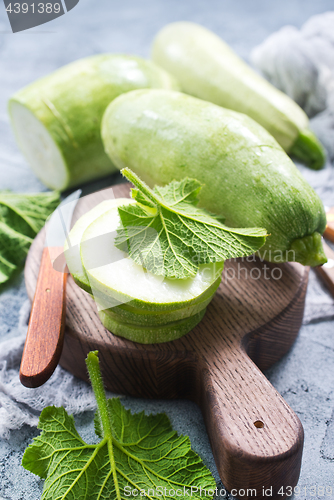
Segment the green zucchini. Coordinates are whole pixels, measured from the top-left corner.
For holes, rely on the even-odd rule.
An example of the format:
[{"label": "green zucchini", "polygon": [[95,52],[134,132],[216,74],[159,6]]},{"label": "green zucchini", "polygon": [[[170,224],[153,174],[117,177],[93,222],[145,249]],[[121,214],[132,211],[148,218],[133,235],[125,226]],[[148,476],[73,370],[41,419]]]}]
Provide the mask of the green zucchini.
[{"label": "green zucchini", "polygon": [[232,227],[265,227],[269,235],[259,253],[262,258],[274,262],[296,261],[306,265],[317,266],[327,261],[322,248],[321,236],[326,226],[325,212],[321,201],[277,142],[264,128],[247,116],[178,92],[159,90],[136,90],[119,97],[108,106],[102,121],[102,136],[107,154],[118,168],[129,167],[151,186],[167,184],[174,179],[180,180],[188,176],[197,179],[204,184],[200,195],[201,205],[213,212],[224,216],[226,225]]},{"label": "green zucchini", "polygon": [[323,166],[325,159],[324,149],[316,137],[309,129],[309,121],[303,110],[291,99],[272,85],[253,70],[231,50],[229,46],[213,33],[201,26],[188,22],[177,22],[166,26],[159,32],[154,41],[152,51],[152,60],[175,76],[178,80],[184,92],[227,108],[247,114],[269,131],[286,151],[314,169],[319,169]]},{"label": "green zucchini", "polygon": [[130,90],[141,88],[155,88],[178,89],[175,79],[152,62],[137,57],[122,55],[103,54],[90,57],[74,62],[35,82],[16,93],[9,101],[9,111],[18,144],[34,172],[45,185],[52,189],[63,190],[117,171],[104,151],[100,134],[100,125],[102,116],[108,104],[117,96]]}]

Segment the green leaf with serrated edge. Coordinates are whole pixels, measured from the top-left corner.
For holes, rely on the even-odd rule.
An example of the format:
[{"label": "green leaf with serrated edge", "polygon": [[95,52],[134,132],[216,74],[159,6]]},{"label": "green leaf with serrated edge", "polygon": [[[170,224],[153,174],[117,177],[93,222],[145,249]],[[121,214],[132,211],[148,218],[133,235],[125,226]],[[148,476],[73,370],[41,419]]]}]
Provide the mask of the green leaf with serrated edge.
[{"label": "green leaf with serrated edge", "polygon": [[132,196],[138,204],[118,207],[121,223],[117,231],[116,246],[122,250],[128,252],[130,258],[154,274],[172,278],[182,279],[192,277],[197,273],[199,265],[223,261],[227,259],[251,255],[265,244],[266,230],[262,228],[229,228],[222,223],[222,218],[213,214],[202,208],[197,207],[198,198],[202,185],[195,179],[186,178],[179,182],[173,181],[165,187],[155,186],[153,191],[129,169],[125,168],[121,171],[124,176],[135,185],[137,189],[132,189]]},{"label": "green leaf with serrated edge", "polygon": [[12,228],[21,233],[31,237],[35,236],[43,226],[47,218],[56,208],[60,202],[59,193],[55,191],[53,192],[48,192],[29,194],[23,194],[7,191],[0,191],[0,220]]},{"label": "green leaf with serrated edge", "polygon": [[55,192],[40,193],[34,194],[20,194],[7,191],[0,191],[0,284],[5,283],[22,265],[35,235],[43,226],[47,218],[55,209],[59,203],[59,193]]},{"label": "green leaf with serrated edge", "polygon": [[4,283],[14,274],[18,267],[22,265],[33,240],[30,238],[16,231],[4,223],[0,221],[0,283]]},{"label": "green leaf with serrated edge", "polygon": [[42,411],[38,426],[43,431],[25,451],[21,464],[28,470],[45,479],[42,500],[125,500],[132,497],[132,491],[137,489],[137,495],[152,499],[190,498],[194,499],[211,498],[216,487],[214,479],[199,457],[191,448],[190,441],[187,436],[178,435],[172,428],[168,418],[165,414],[151,415],[147,416],[142,412],[134,415],[123,407],[119,399],[106,399],[101,376],[97,352],[90,352],[86,361],[98,407],[95,419],[95,430],[101,440],[98,444],[88,445],[81,438],[76,430],[73,417],[68,415],[63,408],[47,407]]}]

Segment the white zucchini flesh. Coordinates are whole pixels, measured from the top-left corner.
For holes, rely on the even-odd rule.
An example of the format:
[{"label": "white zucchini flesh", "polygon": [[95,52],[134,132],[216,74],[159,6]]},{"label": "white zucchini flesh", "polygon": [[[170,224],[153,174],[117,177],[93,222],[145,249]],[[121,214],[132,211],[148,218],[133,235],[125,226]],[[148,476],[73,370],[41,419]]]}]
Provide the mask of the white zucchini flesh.
[{"label": "white zucchini flesh", "polygon": [[68,170],[60,150],[47,129],[41,121],[37,119],[33,113],[26,107],[19,103],[14,101],[11,105],[11,117],[14,124],[15,122],[15,134],[17,142],[21,150],[31,167],[34,173],[46,186],[57,189],[61,189],[68,184]]},{"label": "white zucchini flesh", "polygon": [[[80,246],[81,260],[90,282],[95,298],[100,293],[110,299],[110,307],[114,304],[131,301],[131,305],[136,308],[154,311],[164,310],[169,311],[185,307],[198,300],[201,295],[208,290],[222,273],[223,263],[201,265],[195,277],[182,280],[173,280],[154,275],[130,259],[126,253],[116,248],[114,241],[119,223],[119,217],[117,208],[113,208],[96,219],[86,230],[83,235]],[[101,237],[103,237],[103,248],[101,248]],[[104,304],[104,308],[108,308],[108,304]]]},{"label": "white zucchini flesh", "polygon": [[135,203],[134,200],[127,198],[118,198],[103,201],[78,219],[68,235],[68,239],[64,247],[65,254],[67,265],[71,274],[78,285],[86,291],[91,293],[91,289],[88,277],[82,265],[80,253],[80,243],[83,235],[88,226],[104,213],[115,207]]},{"label": "white zucchini flesh", "polygon": [[36,81],[19,91],[10,99],[8,108],[13,128],[18,144],[37,177],[47,186],[52,189],[63,190],[107,175],[117,170],[104,151],[100,130],[101,119],[106,108],[111,101],[121,94],[134,89],[149,88],[179,89],[178,85],[174,78],[161,68],[152,62],[139,57],[115,54],[100,54],[75,61]]}]

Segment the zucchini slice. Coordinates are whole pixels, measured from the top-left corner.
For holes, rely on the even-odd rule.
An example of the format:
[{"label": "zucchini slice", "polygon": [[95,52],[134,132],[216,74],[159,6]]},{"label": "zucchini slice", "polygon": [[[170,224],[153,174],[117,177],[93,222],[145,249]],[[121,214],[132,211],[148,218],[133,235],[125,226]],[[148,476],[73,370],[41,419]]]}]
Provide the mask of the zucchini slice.
[{"label": "zucchini slice", "polygon": [[168,312],[187,307],[203,299],[202,295],[220,279],[223,268],[223,263],[208,264],[200,266],[199,270],[195,277],[182,280],[173,280],[153,275],[129,258],[127,254],[116,247],[114,242],[119,221],[118,211],[116,207],[97,218],[86,230],[83,235],[80,246],[81,260],[88,277],[95,299],[102,303],[103,310],[128,301],[133,308],[152,312],[163,311]]},{"label": "zucchini slice", "polygon": [[160,343],[174,340],[179,338],[191,331],[202,319],[206,311],[205,307],[203,310],[190,317],[164,325],[141,327],[126,323],[117,321],[109,315],[103,311],[98,312],[103,326],[116,335],[120,336],[132,341],[145,344]]}]

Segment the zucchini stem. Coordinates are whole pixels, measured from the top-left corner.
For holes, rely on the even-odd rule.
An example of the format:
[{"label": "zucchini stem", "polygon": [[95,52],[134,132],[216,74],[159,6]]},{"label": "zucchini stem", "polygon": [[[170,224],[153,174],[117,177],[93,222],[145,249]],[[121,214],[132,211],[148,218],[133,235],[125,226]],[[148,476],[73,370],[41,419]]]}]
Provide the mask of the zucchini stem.
[{"label": "zucchini stem", "polygon": [[112,435],[110,420],[107,401],[102,378],[99,364],[98,351],[92,351],[87,354],[86,362],[93,391],[97,402],[98,410],[102,425],[103,429],[103,434],[106,439],[111,439]]},{"label": "zucchini stem", "polygon": [[290,155],[301,161],[306,165],[314,170],[318,170],[322,168],[325,164],[326,156],[325,151],[322,145],[312,131],[308,129],[303,129],[300,133],[289,152]]},{"label": "zucchini stem", "polygon": [[314,231],[314,233],[295,240],[291,243],[290,251],[292,250],[294,254],[294,261],[299,262],[304,265],[313,267],[325,264],[327,260],[322,244],[322,238],[320,233]]}]

